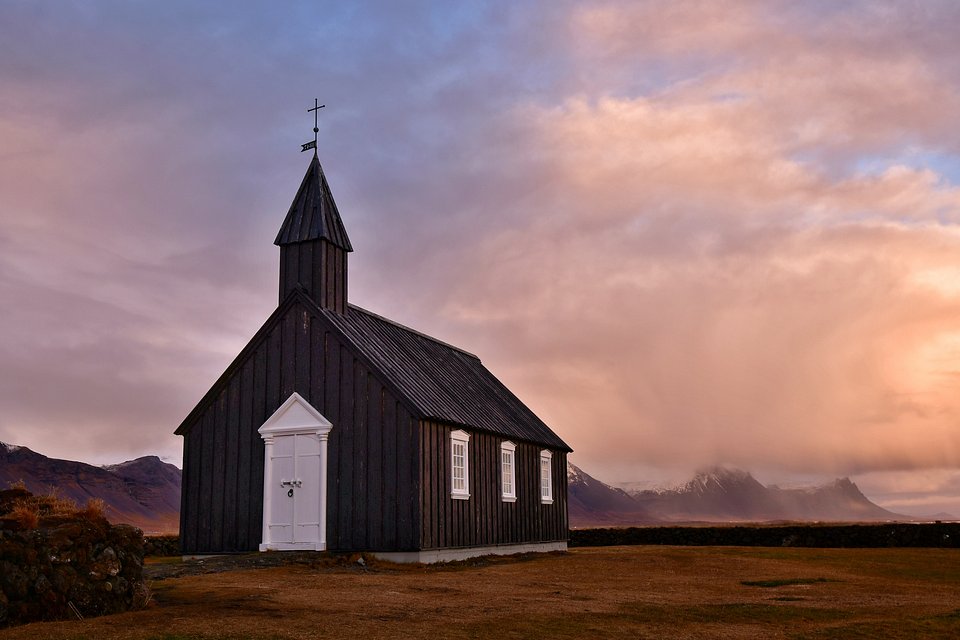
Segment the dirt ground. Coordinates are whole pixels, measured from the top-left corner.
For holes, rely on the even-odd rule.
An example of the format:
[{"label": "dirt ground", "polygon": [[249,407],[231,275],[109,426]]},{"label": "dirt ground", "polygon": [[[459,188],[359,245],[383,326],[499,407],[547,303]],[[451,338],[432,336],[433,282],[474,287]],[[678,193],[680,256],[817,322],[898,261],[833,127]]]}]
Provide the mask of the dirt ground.
[{"label": "dirt ground", "polygon": [[264,638],[700,638],[960,638],[960,551],[937,549],[846,549],[639,547],[578,548],[567,553],[471,561],[444,566],[404,566],[307,555],[289,557],[276,567],[277,557],[206,561],[202,563],[161,562],[151,566],[153,602],[146,610],[82,621],[32,624],[0,631],[0,639],[71,638],[107,639]]}]

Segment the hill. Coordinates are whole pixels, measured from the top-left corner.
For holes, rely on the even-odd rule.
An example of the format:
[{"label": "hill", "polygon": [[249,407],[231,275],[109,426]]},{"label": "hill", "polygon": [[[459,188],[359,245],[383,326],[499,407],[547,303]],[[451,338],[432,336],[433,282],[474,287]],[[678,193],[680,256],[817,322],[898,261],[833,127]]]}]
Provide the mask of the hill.
[{"label": "hill", "polygon": [[571,463],[568,463],[568,498],[569,520],[571,527],[606,526],[629,523],[651,523],[659,521],[641,507],[637,500],[621,489],[613,487],[593,478]]},{"label": "hill", "polygon": [[50,458],[21,446],[0,443],[0,487],[5,488],[11,483],[23,481],[29,491],[39,495],[55,490],[58,495],[72,500],[82,507],[88,500],[98,498],[106,503],[106,517],[113,523],[127,523],[138,527],[148,534],[173,533],[178,531],[181,471],[173,465],[162,462],[157,456],[147,456],[115,465],[99,467],[80,462]]}]

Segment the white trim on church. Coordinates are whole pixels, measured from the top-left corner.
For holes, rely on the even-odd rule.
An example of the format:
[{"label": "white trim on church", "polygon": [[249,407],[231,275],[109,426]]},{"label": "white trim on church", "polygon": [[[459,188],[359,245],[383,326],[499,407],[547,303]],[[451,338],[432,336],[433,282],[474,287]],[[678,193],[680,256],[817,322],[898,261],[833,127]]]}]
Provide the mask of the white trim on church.
[{"label": "white trim on church", "polygon": [[295,391],[258,430],[265,443],[264,464],[262,541],[258,550],[312,550],[321,551],[326,549],[327,465],[328,436],[334,425]]}]

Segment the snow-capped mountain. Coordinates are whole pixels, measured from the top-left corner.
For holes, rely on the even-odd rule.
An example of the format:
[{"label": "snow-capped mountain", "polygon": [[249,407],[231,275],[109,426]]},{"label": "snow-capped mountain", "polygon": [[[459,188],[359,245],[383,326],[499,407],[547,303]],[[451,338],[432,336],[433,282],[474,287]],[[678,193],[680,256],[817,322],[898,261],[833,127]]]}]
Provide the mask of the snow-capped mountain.
[{"label": "snow-capped mountain", "polygon": [[643,510],[635,499],[622,489],[612,487],[590,476],[568,461],[567,473],[568,485],[569,519],[571,527],[606,526],[628,523],[644,523],[655,522],[656,518],[652,517]]},{"label": "snow-capped mountain", "polygon": [[798,489],[785,489],[761,484],[748,471],[723,467],[713,467],[697,472],[692,479],[679,487],[650,489],[627,492],[607,485],[591,477],[575,466],[569,464],[571,526],[590,519],[589,524],[645,524],[657,522],[758,522],[782,520],[795,521],[867,521],[910,520],[908,516],[892,513],[869,501],[847,477],[823,486]]},{"label": "snow-capped mountain", "polygon": [[733,520],[750,521],[761,521],[779,519],[789,519],[767,488],[757,481],[746,471],[718,467],[700,471],[684,485],[673,490],[641,491],[632,496],[649,511],[668,521],[729,521]]}]

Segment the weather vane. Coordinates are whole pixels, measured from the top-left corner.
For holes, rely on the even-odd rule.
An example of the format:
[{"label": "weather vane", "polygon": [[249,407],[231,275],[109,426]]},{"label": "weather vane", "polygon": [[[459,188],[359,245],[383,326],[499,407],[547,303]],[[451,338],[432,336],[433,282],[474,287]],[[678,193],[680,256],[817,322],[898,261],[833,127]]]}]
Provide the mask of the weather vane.
[{"label": "weather vane", "polygon": [[301,145],[301,152],[306,151],[310,149],[314,149],[316,155],[317,144],[318,124],[317,118],[319,109],[324,108],[326,105],[319,105],[318,99],[315,98],[315,107],[306,111],[309,112],[314,112],[315,122],[313,130],[314,134],[314,140]]}]

